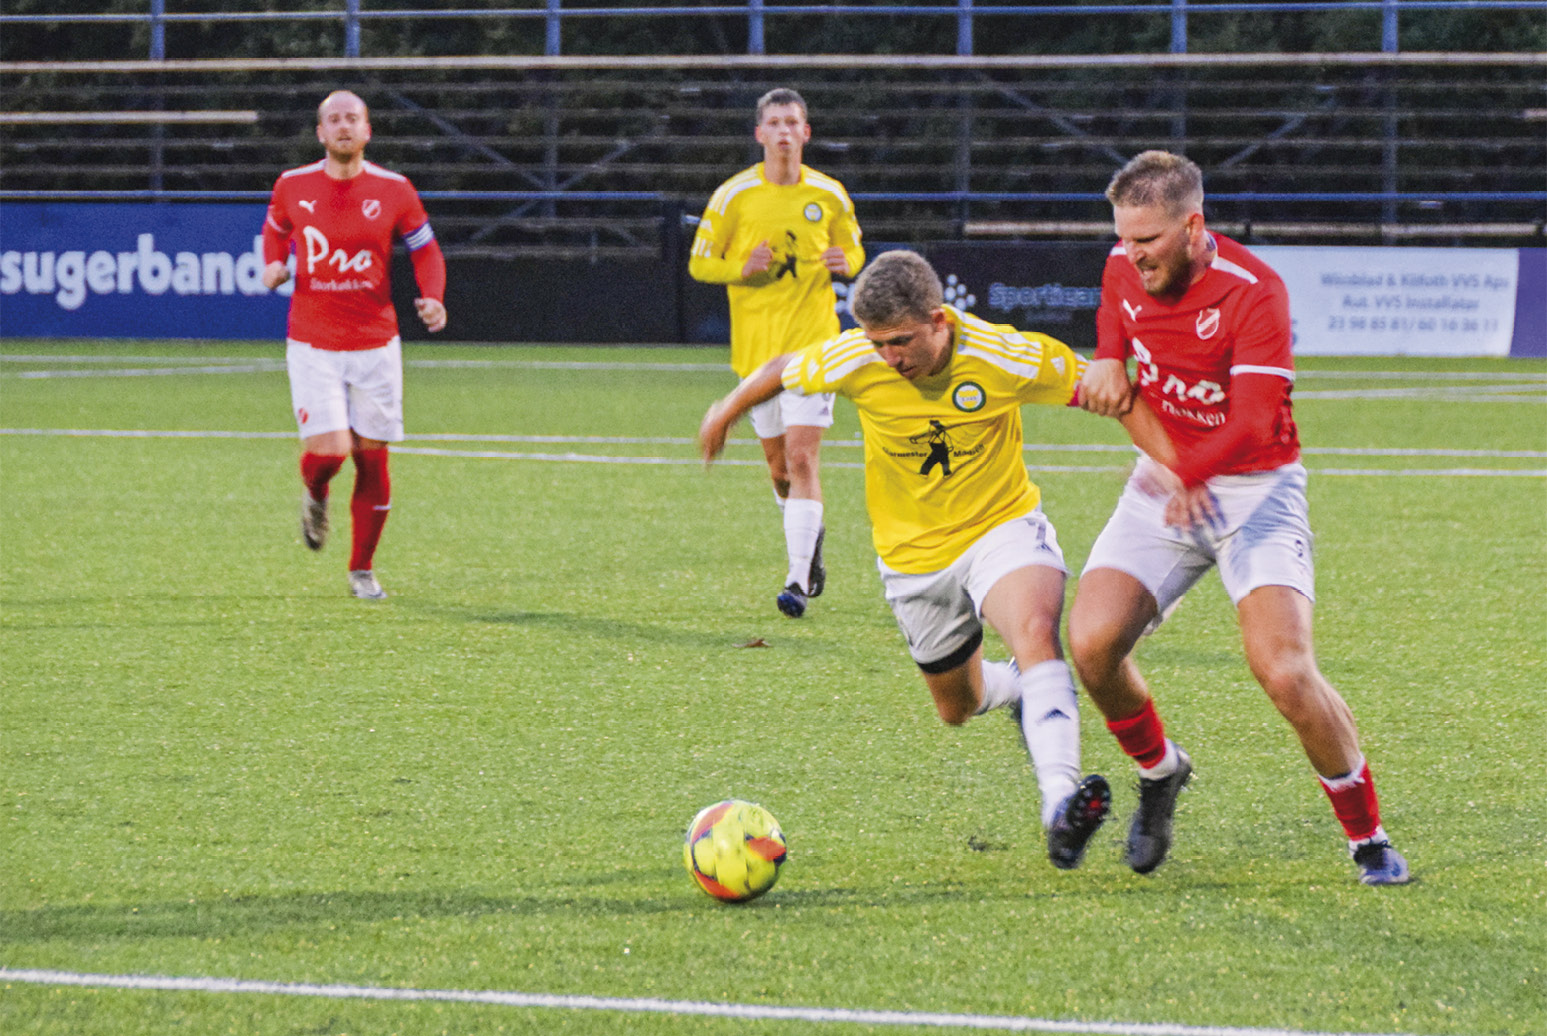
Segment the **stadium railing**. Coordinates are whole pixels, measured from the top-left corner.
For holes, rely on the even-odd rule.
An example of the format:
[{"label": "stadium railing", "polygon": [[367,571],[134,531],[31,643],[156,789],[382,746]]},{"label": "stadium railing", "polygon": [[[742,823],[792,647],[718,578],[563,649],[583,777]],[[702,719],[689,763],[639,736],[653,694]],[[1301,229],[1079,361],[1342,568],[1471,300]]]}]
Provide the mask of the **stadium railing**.
[{"label": "stadium railing", "polygon": [[408,174],[434,204],[438,235],[452,254],[606,256],[665,252],[724,177],[756,160],[750,114],[756,97],[771,85],[798,85],[811,105],[815,132],[807,161],[847,184],[872,241],[1104,237],[1111,231],[1101,191],[1115,166],[1146,146],[1184,150],[1207,169],[1212,219],[1251,240],[1540,246],[1547,218],[1547,148],[1543,147],[1547,54],[1379,54],[918,57],[905,62],[874,56],[264,59],[60,64],[44,70],[0,63],[0,201],[183,201],[265,199],[277,170],[315,160],[314,105],[329,89],[350,85],[372,103],[374,160]]},{"label": "stadium railing", "polygon": [[880,3],[869,5],[780,3],[763,0],[691,6],[624,3],[565,6],[562,0],[541,0],[526,7],[369,9],[363,0],[342,0],[309,10],[228,12],[168,12],[166,0],[149,0],[145,12],[0,12],[0,26],[123,26],[143,30],[146,59],[168,59],[167,31],[172,25],[201,27],[314,24],[338,27],[334,53],[347,58],[365,57],[363,30],[368,26],[497,22],[540,23],[544,56],[564,54],[564,23],[577,20],[712,19],[744,23],[745,54],[758,55],[779,52],[768,45],[767,24],[815,18],[870,19],[921,19],[946,26],[947,32],[932,31],[944,44],[954,39],[956,56],[978,55],[979,23],[1067,21],[1127,17],[1165,22],[1168,53],[1181,54],[1191,51],[1191,19],[1235,16],[1372,14],[1381,52],[1396,53],[1401,49],[1401,16],[1456,12],[1540,11],[1540,0],[1254,0],[1250,2],[1173,0],[1146,3],[982,4],[974,0],[944,0],[934,3]]}]

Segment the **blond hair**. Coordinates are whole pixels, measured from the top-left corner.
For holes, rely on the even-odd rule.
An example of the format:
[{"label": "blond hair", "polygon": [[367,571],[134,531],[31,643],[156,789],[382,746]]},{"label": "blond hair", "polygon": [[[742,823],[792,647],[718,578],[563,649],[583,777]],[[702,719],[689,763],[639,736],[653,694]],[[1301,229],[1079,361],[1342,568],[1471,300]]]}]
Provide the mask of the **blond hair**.
[{"label": "blond hair", "polygon": [[850,293],[850,309],[856,319],[865,326],[890,327],[910,320],[925,321],[943,305],[943,288],[938,274],[923,256],[909,250],[892,250],[878,255],[856,280]]},{"label": "blond hair", "polygon": [[1147,150],[1134,157],[1115,174],[1104,193],[1113,206],[1136,207],[1163,205],[1173,214],[1180,214],[1183,210],[1201,212],[1204,195],[1201,169],[1186,157],[1159,150]]}]

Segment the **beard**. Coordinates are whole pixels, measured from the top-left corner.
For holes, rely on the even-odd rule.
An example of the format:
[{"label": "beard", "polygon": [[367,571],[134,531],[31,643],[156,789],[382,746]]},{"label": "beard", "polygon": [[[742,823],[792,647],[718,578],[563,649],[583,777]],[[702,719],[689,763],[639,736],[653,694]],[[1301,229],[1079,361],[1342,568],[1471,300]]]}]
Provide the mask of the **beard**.
[{"label": "beard", "polygon": [[1181,295],[1189,285],[1188,276],[1190,266],[1185,255],[1174,255],[1166,257],[1148,268],[1136,267],[1143,287],[1146,293],[1154,297]]}]

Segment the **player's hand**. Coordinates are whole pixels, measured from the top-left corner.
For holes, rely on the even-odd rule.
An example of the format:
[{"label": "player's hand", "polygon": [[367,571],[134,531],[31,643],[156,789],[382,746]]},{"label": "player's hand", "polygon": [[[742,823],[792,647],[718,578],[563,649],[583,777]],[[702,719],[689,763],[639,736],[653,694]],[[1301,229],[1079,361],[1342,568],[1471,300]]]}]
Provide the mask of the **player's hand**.
[{"label": "player's hand", "polygon": [[286,262],[281,260],[277,260],[267,264],[261,274],[261,282],[265,288],[271,291],[284,284],[290,279],[291,275]]},{"label": "player's hand", "polygon": [[710,465],[723,451],[729,430],[733,422],[727,419],[728,403],[722,398],[711,405],[702,420],[698,435],[698,445],[706,467]]},{"label": "player's hand", "polygon": [[773,260],[773,252],[768,241],[764,240],[757,246],[753,250],[743,267],[742,274],[743,279],[748,279],[766,271],[771,268]]},{"label": "player's hand", "polygon": [[1205,483],[1183,489],[1171,496],[1166,505],[1164,520],[1166,525],[1186,529],[1192,529],[1216,524],[1222,520],[1218,502]]},{"label": "player's hand", "polygon": [[439,332],[447,325],[448,315],[446,308],[441,301],[430,298],[415,298],[415,307],[418,315],[430,332]]},{"label": "player's hand", "polygon": [[1122,360],[1110,359],[1094,359],[1087,367],[1080,381],[1080,404],[1083,409],[1101,416],[1117,418],[1127,414],[1132,405],[1132,387],[1129,381],[1126,365]]},{"label": "player's hand", "polygon": [[831,246],[821,254],[821,261],[825,268],[833,275],[839,277],[845,277],[849,276],[848,262],[842,248],[838,246]]}]

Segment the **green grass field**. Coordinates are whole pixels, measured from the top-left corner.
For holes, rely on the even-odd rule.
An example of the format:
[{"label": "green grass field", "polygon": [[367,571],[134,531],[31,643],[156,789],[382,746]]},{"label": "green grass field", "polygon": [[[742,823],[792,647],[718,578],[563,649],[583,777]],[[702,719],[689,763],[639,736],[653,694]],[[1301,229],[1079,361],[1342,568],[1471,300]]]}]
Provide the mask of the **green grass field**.
[{"label": "green grass field", "polygon": [[[409,442],[393,454],[394,509],[376,564],[390,601],[356,602],[346,594],[348,467],[335,484],[335,541],[314,556],[296,533],[297,457],[280,349],[274,344],[7,342],[0,358],[0,790],[0,1032],[68,1035],[939,1032],[941,1026],[1146,1034],[1249,1030],[1525,1036],[1547,1032],[1547,718],[1547,366],[1534,362],[1387,359],[1306,361],[1295,391],[1318,534],[1318,646],[1324,670],[1354,708],[1382,795],[1386,825],[1418,876],[1408,888],[1361,888],[1310,766],[1244,666],[1228,598],[1211,576],[1139,653],[1171,732],[1193,755],[1198,775],[1180,803],[1173,859],[1146,878],[1121,863],[1134,773],[1086,702],[1085,765],[1114,779],[1116,815],[1074,873],[1047,865],[1029,768],[1010,720],[994,714],[954,730],[939,723],[880,595],[861,494],[856,420],[845,402],[826,449],[828,592],[799,623],[775,613],[783,546],[759,451],[743,425],[722,466],[705,473],[690,443],[703,407],[732,384],[720,350],[417,346],[407,349]],[[1076,572],[1120,490],[1127,453],[1119,427],[1076,411],[1027,410],[1027,459]],[[792,849],[778,887],[753,905],[724,907],[698,892],[680,866],[681,830],[701,806],[731,795],[761,801],[781,820]],[[601,1001],[398,1001],[221,987],[150,990],[20,980],[17,970],[663,1001],[642,1012]],[[701,1015],[680,1003],[831,1009],[782,1019]],[[210,433],[137,437],[57,434],[68,429]]]}]

